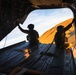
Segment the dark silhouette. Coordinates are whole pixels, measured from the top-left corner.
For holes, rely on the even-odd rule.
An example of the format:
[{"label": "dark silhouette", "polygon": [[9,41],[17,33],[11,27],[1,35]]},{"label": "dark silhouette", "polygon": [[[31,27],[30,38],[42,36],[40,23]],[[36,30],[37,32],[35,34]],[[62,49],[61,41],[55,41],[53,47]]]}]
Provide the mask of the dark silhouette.
[{"label": "dark silhouette", "polygon": [[57,31],[55,35],[55,39],[54,37],[55,43],[57,48],[63,48],[61,49],[68,47],[69,45],[69,43],[65,43],[66,41],[66,33],[65,32],[71,27],[74,20],[69,24],[69,25],[65,27],[61,25],[57,27]]},{"label": "dark silhouette", "polygon": [[20,25],[18,25],[19,29],[23,32],[27,34],[28,34],[27,39],[28,40],[30,44],[29,45],[30,47],[34,47],[36,45],[37,46],[39,42],[38,37],[39,39],[39,35],[37,31],[35,30],[34,29],[34,25],[32,24],[30,24],[26,27],[30,30],[25,30],[20,27]]}]

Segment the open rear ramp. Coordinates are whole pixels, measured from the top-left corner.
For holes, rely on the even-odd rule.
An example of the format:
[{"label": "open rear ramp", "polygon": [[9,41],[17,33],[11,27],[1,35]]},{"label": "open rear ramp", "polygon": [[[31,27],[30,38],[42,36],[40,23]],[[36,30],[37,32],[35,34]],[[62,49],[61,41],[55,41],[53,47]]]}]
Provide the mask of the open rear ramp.
[{"label": "open rear ramp", "polygon": [[[28,43],[26,42],[23,42],[19,43],[15,45],[11,46],[7,48],[4,48],[0,54],[0,71],[1,73],[5,73],[6,75],[10,75],[8,74],[12,75],[11,73],[13,72],[14,73],[14,70],[18,72],[19,69],[19,72],[24,72],[20,75],[26,74],[25,75],[34,75],[35,72],[39,74],[37,75],[51,75],[49,74],[54,75],[74,75],[76,74],[75,69],[76,69],[75,64],[74,58],[72,53],[72,49],[71,48],[67,50],[60,50],[56,49],[55,45],[54,44],[50,45],[52,44],[39,44],[39,47],[38,48],[34,47],[36,48],[32,48],[32,52],[30,53],[29,54],[29,55],[30,56],[26,57],[28,54],[27,53],[27,52],[24,51],[27,50],[28,46]],[[48,53],[50,53],[50,55],[41,54],[41,52]],[[31,71],[33,71],[33,74],[32,73]],[[27,54],[27,55],[24,55],[26,54]],[[14,75],[16,74],[12,74]]]}]

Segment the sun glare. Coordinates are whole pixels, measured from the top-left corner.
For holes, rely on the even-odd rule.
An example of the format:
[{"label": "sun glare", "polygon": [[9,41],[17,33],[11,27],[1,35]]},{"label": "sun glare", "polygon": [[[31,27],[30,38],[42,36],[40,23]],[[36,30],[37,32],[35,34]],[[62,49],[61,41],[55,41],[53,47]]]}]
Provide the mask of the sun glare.
[{"label": "sun glare", "polygon": [[25,49],[24,52],[25,59],[26,57],[27,59],[30,55],[29,52],[29,49]]}]

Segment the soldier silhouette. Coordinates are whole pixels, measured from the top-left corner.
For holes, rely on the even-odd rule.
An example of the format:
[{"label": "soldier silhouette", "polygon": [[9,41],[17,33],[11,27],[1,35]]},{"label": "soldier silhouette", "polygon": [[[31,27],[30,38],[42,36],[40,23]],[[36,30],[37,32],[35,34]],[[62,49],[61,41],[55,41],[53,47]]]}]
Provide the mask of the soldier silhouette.
[{"label": "soldier silhouette", "polygon": [[61,25],[57,27],[57,32],[56,32],[54,40],[57,48],[62,48],[63,49],[69,46],[69,43],[65,43],[66,41],[66,33],[65,32],[71,27],[74,20],[69,24],[69,25],[65,27]]},{"label": "soldier silhouette", "polygon": [[38,41],[39,35],[39,33],[35,30],[34,29],[34,25],[32,24],[30,24],[26,27],[30,30],[25,30],[21,28],[19,24],[18,25],[19,29],[23,32],[27,34],[28,34],[27,39],[29,42],[29,47],[31,47],[38,46],[39,40]]}]

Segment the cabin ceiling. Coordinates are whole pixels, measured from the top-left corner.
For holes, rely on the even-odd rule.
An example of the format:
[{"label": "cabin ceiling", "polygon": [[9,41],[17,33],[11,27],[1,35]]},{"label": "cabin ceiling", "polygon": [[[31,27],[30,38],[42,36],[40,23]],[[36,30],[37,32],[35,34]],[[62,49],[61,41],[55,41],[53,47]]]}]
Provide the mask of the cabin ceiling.
[{"label": "cabin ceiling", "polygon": [[19,23],[23,23],[27,17],[30,12],[36,9],[48,9],[46,8],[50,9],[55,8],[60,8],[64,6],[64,3],[71,3],[75,0],[69,0],[71,1],[67,0],[0,0],[0,41],[7,35],[17,26],[16,21],[19,21]]}]

